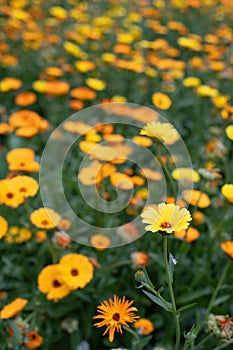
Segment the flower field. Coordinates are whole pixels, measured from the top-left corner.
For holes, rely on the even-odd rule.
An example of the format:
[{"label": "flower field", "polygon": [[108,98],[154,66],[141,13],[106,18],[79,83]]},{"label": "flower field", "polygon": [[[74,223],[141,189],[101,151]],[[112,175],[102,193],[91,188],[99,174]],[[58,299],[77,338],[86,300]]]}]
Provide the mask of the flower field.
[{"label": "flower field", "polygon": [[231,349],[233,342],[233,176],[233,98],[232,91],[233,69],[233,4],[231,0],[64,0],[60,1],[30,0],[0,0],[0,257],[0,350],[23,350],[30,349],[53,350],[210,350]]}]

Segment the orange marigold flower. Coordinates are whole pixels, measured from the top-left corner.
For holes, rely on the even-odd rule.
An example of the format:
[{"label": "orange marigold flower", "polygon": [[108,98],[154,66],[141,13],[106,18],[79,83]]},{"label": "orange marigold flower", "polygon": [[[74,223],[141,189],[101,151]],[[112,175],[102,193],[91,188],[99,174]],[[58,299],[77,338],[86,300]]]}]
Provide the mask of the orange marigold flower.
[{"label": "orange marigold flower", "polygon": [[94,268],[87,257],[80,254],[72,253],[62,257],[59,264],[59,269],[60,275],[62,279],[68,286],[72,290],[79,288],[83,288],[92,280]]},{"label": "orange marigold flower", "polygon": [[21,92],[23,93],[19,93],[15,98],[15,103],[20,106],[25,107],[34,104],[36,102],[37,98],[36,94],[32,92]]},{"label": "orange marigold flower", "polygon": [[15,135],[23,138],[30,138],[36,135],[39,131],[39,129],[37,127],[33,126],[25,126],[27,127],[22,127],[17,129],[15,133]]},{"label": "orange marigold flower", "polygon": [[32,111],[30,110],[24,109],[19,111],[18,111],[10,115],[9,120],[9,124],[14,128],[24,127],[29,126],[35,126],[35,127],[39,126],[40,122],[42,118],[41,117],[38,113]]},{"label": "orange marigold flower", "polygon": [[121,299],[114,295],[114,299],[109,298],[109,299],[102,302],[97,308],[99,314],[93,317],[95,319],[101,319],[103,320],[94,324],[97,328],[105,326],[107,327],[103,334],[104,335],[109,331],[109,341],[112,342],[114,338],[115,331],[122,334],[122,326],[126,326],[129,327],[128,323],[133,323],[139,317],[133,312],[138,311],[135,307],[130,306],[133,304],[133,300],[131,301],[126,300],[125,296]]},{"label": "orange marigold flower", "polygon": [[196,190],[186,190],[184,191],[183,192],[183,196],[186,201],[190,204],[194,206],[196,206],[200,208],[205,208],[209,206],[211,202],[209,196],[206,194],[200,191]]},{"label": "orange marigold flower", "polygon": [[157,92],[152,95],[152,101],[154,105],[160,109],[165,110],[169,109],[172,103],[171,99],[165,94],[163,93]]},{"label": "orange marigold flower", "polygon": [[222,186],[221,191],[223,195],[227,200],[229,202],[233,204],[233,184],[226,184]]},{"label": "orange marigold flower", "polygon": [[1,238],[7,233],[8,227],[8,223],[4,217],[0,216],[0,238]]},{"label": "orange marigold flower", "polygon": [[110,246],[111,242],[111,240],[105,235],[99,234],[95,234],[97,235],[92,236],[90,240],[91,245],[97,250],[101,251],[104,250]]},{"label": "orange marigold flower", "polygon": [[134,184],[130,177],[125,174],[123,174],[119,172],[114,172],[116,173],[111,174],[110,179],[112,185],[117,187],[123,190],[129,190],[133,188],[134,186]]},{"label": "orange marigold flower", "polygon": [[41,230],[39,230],[35,232],[36,240],[39,244],[40,243],[47,239],[47,235],[45,231]]},{"label": "orange marigold flower", "polygon": [[232,258],[233,258],[233,241],[228,240],[228,241],[221,243],[221,246],[222,250]]},{"label": "orange marigold flower", "polygon": [[81,110],[84,106],[83,102],[79,100],[75,99],[72,99],[69,103],[69,107],[74,110]]},{"label": "orange marigold flower", "polygon": [[40,228],[48,229],[52,229],[56,227],[59,224],[60,220],[60,215],[52,209],[48,208],[41,208],[32,212],[31,216],[30,217],[31,222],[36,226]]},{"label": "orange marigold flower", "polygon": [[26,305],[28,302],[28,300],[21,298],[17,298],[9,304],[3,307],[3,308],[0,312],[0,318],[3,319],[7,319],[12,318],[19,314]]},{"label": "orange marigold flower", "polygon": [[28,341],[24,343],[24,346],[29,349],[34,349],[39,347],[43,342],[43,337],[38,334],[38,332],[37,332],[33,330],[33,331],[26,333],[26,335],[28,339]]},{"label": "orange marigold flower", "polygon": [[175,231],[174,233],[175,237],[185,240],[188,243],[190,243],[195,240],[199,238],[200,234],[198,230],[192,227],[190,227],[186,230],[184,229],[180,231]]},{"label": "orange marigold flower", "polygon": [[12,131],[12,127],[6,123],[0,123],[0,135],[4,135]]},{"label": "orange marigold flower", "polygon": [[149,255],[144,252],[138,251],[131,253],[130,257],[133,263],[138,266],[142,267],[143,266],[147,266],[149,262]]},{"label": "orange marigold flower", "polygon": [[92,90],[87,87],[79,87],[71,90],[70,93],[71,97],[82,100],[92,100],[96,98],[96,92]]},{"label": "orange marigold flower", "polygon": [[135,328],[138,330],[139,334],[143,334],[146,335],[152,333],[154,331],[154,327],[152,322],[149,320],[144,318],[140,318],[140,319],[135,321],[134,325],[134,329]]},{"label": "orange marigold flower", "polygon": [[6,77],[0,81],[0,91],[5,92],[12,91],[10,90],[15,90],[19,89],[22,85],[22,81],[21,80],[16,78]]},{"label": "orange marigold flower", "polygon": [[63,280],[59,269],[59,264],[55,264],[53,265],[49,265],[44,268],[40,273],[38,277],[38,288],[42,293],[47,294],[47,299],[57,301],[55,300],[61,299],[68,295],[69,294],[71,290]]}]

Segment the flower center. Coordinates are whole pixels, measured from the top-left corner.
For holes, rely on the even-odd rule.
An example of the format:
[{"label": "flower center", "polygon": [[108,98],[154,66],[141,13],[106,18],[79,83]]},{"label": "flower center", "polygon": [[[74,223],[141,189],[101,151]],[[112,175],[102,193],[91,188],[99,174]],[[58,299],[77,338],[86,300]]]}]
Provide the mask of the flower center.
[{"label": "flower center", "polygon": [[114,315],[112,317],[113,320],[119,322],[120,318],[120,314],[118,313],[114,313]]},{"label": "flower center", "polygon": [[14,197],[14,194],[12,193],[8,193],[7,192],[6,197],[10,199]]},{"label": "flower center", "polygon": [[48,220],[47,221],[46,219],[42,221],[41,224],[46,225],[50,224],[49,223]]},{"label": "flower center", "polygon": [[54,288],[60,287],[61,285],[59,281],[55,280],[54,279],[53,284]]},{"label": "flower center", "polygon": [[26,188],[22,188],[24,187],[20,188],[20,190],[18,191],[23,192],[27,192]]},{"label": "flower center", "polygon": [[79,273],[76,269],[72,269],[71,272],[72,277],[73,276],[77,276]]},{"label": "flower center", "polygon": [[173,227],[172,226],[169,222],[164,222],[160,224],[160,227],[164,229],[169,228]]}]

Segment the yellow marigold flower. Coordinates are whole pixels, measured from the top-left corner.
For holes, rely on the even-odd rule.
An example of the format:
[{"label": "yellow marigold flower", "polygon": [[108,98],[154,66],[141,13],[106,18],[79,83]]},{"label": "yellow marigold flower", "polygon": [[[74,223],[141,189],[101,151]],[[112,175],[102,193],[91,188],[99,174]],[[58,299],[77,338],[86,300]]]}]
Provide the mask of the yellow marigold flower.
[{"label": "yellow marigold flower", "polygon": [[36,195],[38,191],[39,187],[39,185],[37,181],[31,177],[27,176],[16,176],[10,180],[10,185],[24,197],[32,197]]},{"label": "yellow marigold flower", "polygon": [[129,301],[125,299],[125,296],[121,299],[114,295],[114,299],[109,298],[109,299],[102,302],[97,308],[99,314],[93,317],[95,319],[101,319],[103,320],[94,324],[97,328],[105,326],[107,327],[103,334],[103,337],[109,331],[109,340],[111,343],[114,339],[115,330],[116,331],[122,334],[122,326],[125,326],[129,327],[128,323],[132,323],[139,317],[133,312],[138,311],[135,307],[132,307],[133,301]]},{"label": "yellow marigold flower", "polygon": [[217,95],[212,97],[212,101],[215,107],[220,109],[226,106],[228,101],[229,101],[230,97],[229,95]]},{"label": "yellow marigold flower", "polygon": [[106,87],[106,82],[103,81],[98,79],[92,78],[87,78],[86,80],[86,84],[91,88],[97,91],[101,91],[105,89]]},{"label": "yellow marigold flower", "polygon": [[228,241],[221,243],[221,246],[222,250],[232,258],[233,258],[233,241],[228,240]]},{"label": "yellow marigold flower", "polygon": [[79,46],[75,44],[72,42],[66,41],[64,44],[64,48],[66,52],[70,53],[72,55],[77,58],[80,58],[82,54],[82,52]]},{"label": "yellow marigold flower", "polygon": [[171,99],[166,94],[159,92],[157,92],[152,95],[152,101],[154,105],[160,109],[165,110],[169,109],[172,103]]},{"label": "yellow marigold flower", "polygon": [[73,253],[64,256],[61,258],[58,269],[59,269],[61,278],[67,285],[72,291],[78,288],[83,288],[92,280],[93,276],[93,270],[94,270],[93,266],[89,260],[86,256],[79,254]]},{"label": "yellow marigold flower", "polygon": [[47,239],[47,235],[45,231],[41,230],[37,230],[39,231],[36,231],[35,236],[36,236],[36,240],[39,244],[40,243]]},{"label": "yellow marigold flower", "polygon": [[37,80],[35,81],[34,81],[32,85],[34,90],[41,93],[45,93],[47,84],[48,83],[44,80]]},{"label": "yellow marigold flower", "polygon": [[19,89],[22,85],[22,81],[21,80],[16,78],[7,77],[0,81],[0,91],[5,92],[12,91],[10,90],[15,90]]},{"label": "yellow marigold flower", "polygon": [[184,191],[183,192],[183,196],[186,201],[190,204],[194,206],[196,206],[200,208],[205,208],[209,206],[211,202],[209,196],[206,194],[200,191],[196,190],[186,190]]},{"label": "yellow marigold flower", "polygon": [[59,223],[60,219],[60,215],[52,209],[48,208],[41,208],[37,210],[33,211],[30,217],[31,222],[36,226],[40,228],[51,229],[56,227]]},{"label": "yellow marigold flower", "polygon": [[164,123],[152,121],[152,122],[147,123],[144,127],[140,132],[141,135],[146,135],[146,136],[158,138],[160,141],[165,143],[166,144],[172,144],[176,142],[180,137],[178,133],[171,123]]},{"label": "yellow marigold flower", "polygon": [[24,343],[24,346],[29,349],[34,349],[39,347],[43,342],[43,337],[39,335],[36,331],[32,330],[34,331],[29,332],[25,334],[28,339],[28,341]]},{"label": "yellow marigold flower", "polygon": [[91,237],[90,242],[93,248],[94,247],[96,250],[101,251],[107,249],[110,245],[111,244],[111,240],[105,235],[100,234],[96,234]]},{"label": "yellow marigold flower", "polygon": [[7,319],[12,318],[19,314],[26,305],[28,302],[28,300],[20,298],[17,298],[9,304],[3,307],[3,308],[0,312],[0,318],[3,319]]},{"label": "yellow marigold flower", "polygon": [[188,243],[190,243],[195,240],[199,238],[200,234],[198,230],[192,227],[190,227],[186,230],[184,229],[180,231],[175,231],[174,233],[175,237],[185,240]]},{"label": "yellow marigold flower", "polygon": [[177,168],[172,171],[172,177],[176,180],[182,180],[194,182],[198,182],[200,179],[200,177],[197,171],[193,169],[189,168]]},{"label": "yellow marigold flower", "polygon": [[188,77],[183,80],[183,85],[187,87],[196,87],[200,85],[201,84],[201,80],[199,78],[195,77]]},{"label": "yellow marigold flower", "polygon": [[199,41],[193,38],[181,37],[180,36],[177,40],[177,43],[182,47],[195,51],[199,51],[203,48],[202,47]]},{"label": "yellow marigold flower", "polygon": [[196,92],[199,95],[205,97],[213,97],[218,95],[219,93],[219,91],[218,90],[207,85],[201,85],[197,87]]},{"label": "yellow marigold flower", "polygon": [[64,20],[66,19],[68,15],[66,10],[62,7],[58,6],[55,6],[51,7],[49,11],[50,13],[50,14],[59,19]]},{"label": "yellow marigold flower", "polygon": [[233,204],[233,184],[225,184],[221,189],[221,191],[223,195],[227,200],[228,201]]},{"label": "yellow marigold flower", "polygon": [[165,231],[166,233],[170,234],[175,231],[179,231],[185,229],[189,226],[189,222],[192,218],[188,210],[184,208],[181,209],[180,207],[174,204],[170,204],[160,203],[157,208],[149,206],[143,211],[141,215],[143,223],[150,224],[144,228],[145,230],[153,232],[161,231]]},{"label": "yellow marigold flower", "polygon": [[55,264],[53,265],[49,265],[44,268],[40,273],[38,277],[38,288],[42,293],[47,294],[47,299],[56,301],[57,300],[63,298],[68,295],[71,291],[69,287],[67,285],[63,280],[59,269],[59,264]]},{"label": "yellow marigold flower", "polygon": [[75,65],[76,69],[81,72],[84,73],[91,71],[95,69],[95,63],[91,61],[76,61],[74,65]]},{"label": "yellow marigold flower", "polygon": [[193,219],[196,225],[199,225],[204,223],[205,222],[205,218],[204,214],[200,211],[195,211],[195,213],[193,215]]},{"label": "yellow marigold flower", "polygon": [[25,199],[23,195],[14,187],[11,186],[12,180],[10,179],[0,180],[0,203],[2,203],[6,205],[11,207],[16,208],[23,203]]},{"label": "yellow marigold flower", "polygon": [[233,140],[233,125],[228,125],[230,126],[227,126],[225,130],[227,137],[231,140]]},{"label": "yellow marigold flower", "polygon": [[105,52],[107,53],[103,53],[101,57],[104,62],[111,63],[115,61],[116,59],[116,55],[112,54],[114,53],[109,53]]},{"label": "yellow marigold flower", "polygon": [[134,326],[134,328],[136,328],[139,334],[147,335],[148,334],[152,333],[154,331],[154,327],[152,322],[148,319],[144,318],[140,318],[140,319],[135,321]]},{"label": "yellow marigold flower", "polygon": [[5,241],[10,244],[13,243],[21,244],[31,239],[32,235],[32,233],[30,229],[29,228],[13,226],[14,227],[10,227],[5,237]]},{"label": "yellow marigold flower", "polygon": [[2,238],[7,233],[8,227],[8,223],[4,217],[0,216],[0,238]]}]

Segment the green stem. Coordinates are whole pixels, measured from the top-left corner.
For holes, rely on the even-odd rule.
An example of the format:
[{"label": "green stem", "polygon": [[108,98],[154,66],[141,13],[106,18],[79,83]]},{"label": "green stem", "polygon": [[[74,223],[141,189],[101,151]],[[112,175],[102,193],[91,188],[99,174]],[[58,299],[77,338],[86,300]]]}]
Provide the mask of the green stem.
[{"label": "green stem", "polygon": [[219,346],[213,349],[214,350],[218,350],[223,349],[229,346],[231,344],[227,343],[223,343],[225,344],[222,344]]},{"label": "green stem", "polygon": [[194,350],[199,350],[209,339],[213,337],[213,335],[211,332],[208,336],[201,341],[195,346],[194,345]]},{"label": "green stem", "polygon": [[157,148],[158,152],[157,153],[159,160],[159,162],[161,166],[165,173],[165,174],[171,185],[172,196],[173,195],[175,199],[176,197],[176,193],[177,193],[174,181],[168,168],[166,163],[163,162],[161,152],[161,146],[158,142],[157,144]]},{"label": "green stem", "polygon": [[168,238],[167,234],[164,238],[164,262],[165,266],[166,276],[168,287],[170,297],[172,306],[172,313],[174,318],[175,324],[176,334],[176,338],[175,349],[173,350],[177,350],[179,349],[180,341],[180,328],[179,317],[177,314],[176,303],[171,280],[169,271],[168,256]]},{"label": "green stem", "polygon": [[225,278],[229,268],[231,264],[231,259],[229,259],[227,264],[226,264],[216,287],[209,303],[206,312],[206,317],[207,317],[211,310],[213,306],[213,304],[220,290]]},{"label": "green stem", "polygon": [[124,331],[125,330],[132,335],[133,335],[132,344],[132,350],[140,350],[139,346],[140,342],[139,336],[138,333],[137,333],[130,328],[125,326],[123,326]]}]

